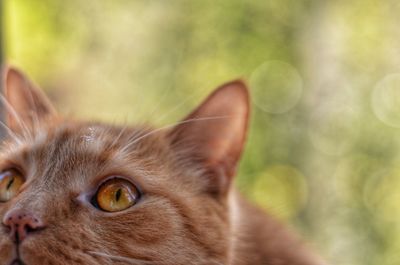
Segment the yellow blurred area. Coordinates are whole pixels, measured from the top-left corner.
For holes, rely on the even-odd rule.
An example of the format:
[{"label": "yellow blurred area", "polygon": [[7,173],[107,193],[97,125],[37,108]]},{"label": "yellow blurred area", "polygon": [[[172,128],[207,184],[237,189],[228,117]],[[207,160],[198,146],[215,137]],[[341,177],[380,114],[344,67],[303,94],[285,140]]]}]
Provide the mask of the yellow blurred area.
[{"label": "yellow blurred area", "polygon": [[306,204],[307,200],[307,185],[304,176],[297,170],[287,165],[275,165],[268,168],[258,176],[254,184],[253,190],[250,196],[251,196],[253,200],[266,209],[272,214],[284,219],[289,219],[294,217],[300,213],[300,212]]},{"label": "yellow blurred area", "polygon": [[332,264],[365,265],[395,265],[400,263],[400,173],[399,163],[400,137],[400,30],[398,21],[400,6],[399,0],[319,0],[243,1],[239,0],[203,1],[145,1],[12,0],[3,2],[4,42],[6,62],[22,68],[45,89],[62,113],[85,119],[94,119],[117,123],[149,122],[159,126],[173,123],[183,117],[211,91],[219,85],[233,79],[244,78],[250,86],[253,102],[251,129],[247,146],[236,181],[237,186],[249,198],[289,225],[295,226]]},{"label": "yellow blurred area", "polygon": [[364,194],[364,199],[365,203],[371,212],[379,218],[383,219],[384,221],[395,222],[400,219],[400,213],[398,204],[400,200],[400,168],[396,167],[385,172],[379,172],[381,173],[368,180],[368,182],[365,187]]}]

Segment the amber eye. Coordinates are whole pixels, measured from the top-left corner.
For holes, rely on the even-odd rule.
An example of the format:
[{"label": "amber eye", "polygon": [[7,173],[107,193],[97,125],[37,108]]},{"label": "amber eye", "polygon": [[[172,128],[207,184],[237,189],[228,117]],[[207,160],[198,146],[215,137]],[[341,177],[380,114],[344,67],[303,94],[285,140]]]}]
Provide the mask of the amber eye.
[{"label": "amber eye", "polygon": [[130,182],[124,179],[120,178],[115,178],[107,181],[100,186],[95,196],[95,200],[98,207],[102,210],[109,212],[116,212],[124,210],[134,205],[138,201],[140,194],[137,188]]},{"label": "amber eye", "polygon": [[0,173],[0,202],[5,202],[9,200],[15,196],[24,182],[24,179],[21,173],[15,170],[11,169],[7,170]]}]

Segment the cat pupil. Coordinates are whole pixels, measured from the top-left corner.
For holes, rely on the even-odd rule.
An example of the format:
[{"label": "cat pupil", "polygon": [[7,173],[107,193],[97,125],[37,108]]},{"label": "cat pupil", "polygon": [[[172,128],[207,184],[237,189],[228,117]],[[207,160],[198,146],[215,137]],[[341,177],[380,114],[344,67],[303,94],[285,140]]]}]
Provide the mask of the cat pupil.
[{"label": "cat pupil", "polygon": [[122,192],[121,188],[119,188],[116,193],[116,201],[118,202],[121,196]]},{"label": "cat pupil", "polygon": [[12,178],[9,182],[6,188],[7,190],[10,189],[10,188],[14,182],[15,178]]}]

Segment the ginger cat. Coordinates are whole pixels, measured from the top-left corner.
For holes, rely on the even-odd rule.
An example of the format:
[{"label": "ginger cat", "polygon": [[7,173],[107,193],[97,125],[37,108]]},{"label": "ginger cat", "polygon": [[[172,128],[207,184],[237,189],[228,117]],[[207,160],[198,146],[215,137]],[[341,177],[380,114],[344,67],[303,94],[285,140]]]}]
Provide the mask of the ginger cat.
[{"label": "ginger cat", "polygon": [[59,116],[45,95],[37,88],[18,70],[9,67],[5,72],[4,79],[5,96],[2,101],[7,113],[5,128],[8,132],[0,151],[0,265],[122,264],[147,265],[319,265],[326,264],[305,248],[300,241],[280,224],[257,208],[246,202],[235,190],[232,183],[245,141],[249,117],[249,94],[245,84],[240,81],[234,81],[221,86],[204,101],[200,106],[174,127],[156,129],[142,126],[120,127],[94,122],[77,121]]}]

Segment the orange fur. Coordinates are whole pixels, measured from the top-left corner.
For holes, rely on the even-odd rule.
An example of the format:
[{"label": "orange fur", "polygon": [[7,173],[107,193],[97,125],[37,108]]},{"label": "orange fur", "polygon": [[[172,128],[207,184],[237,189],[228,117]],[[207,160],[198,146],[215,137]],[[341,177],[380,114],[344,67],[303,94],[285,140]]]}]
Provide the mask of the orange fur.
[{"label": "orange fur", "polygon": [[[125,128],[90,122],[77,122],[58,116],[49,102],[39,90],[33,87],[21,73],[9,68],[6,74],[6,98],[9,105],[8,123],[11,129],[0,154],[0,169],[17,168],[23,173],[26,179],[17,196],[6,202],[0,204],[0,218],[14,210],[32,212],[46,224],[44,229],[30,232],[23,242],[15,244],[10,237],[10,230],[4,222],[0,230],[0,264],[24,264],[28,265],[57,264],[76,264],[199,265],[315,265],[324,263],[306,249],[297,238],[270,217],[244,200],[231,185],[243,147],[246,135],[249,111],[248,93],[245,84],[239,81],[228,83],[218,89],[196,110],[173,128],[158,129],[136,126]],[[123,176],[139,187],[143,195],[136,205],[124,211],[113,213],[104,212],[96,208],[88,201],[88,197],[106,177],[112,175]]]}]

